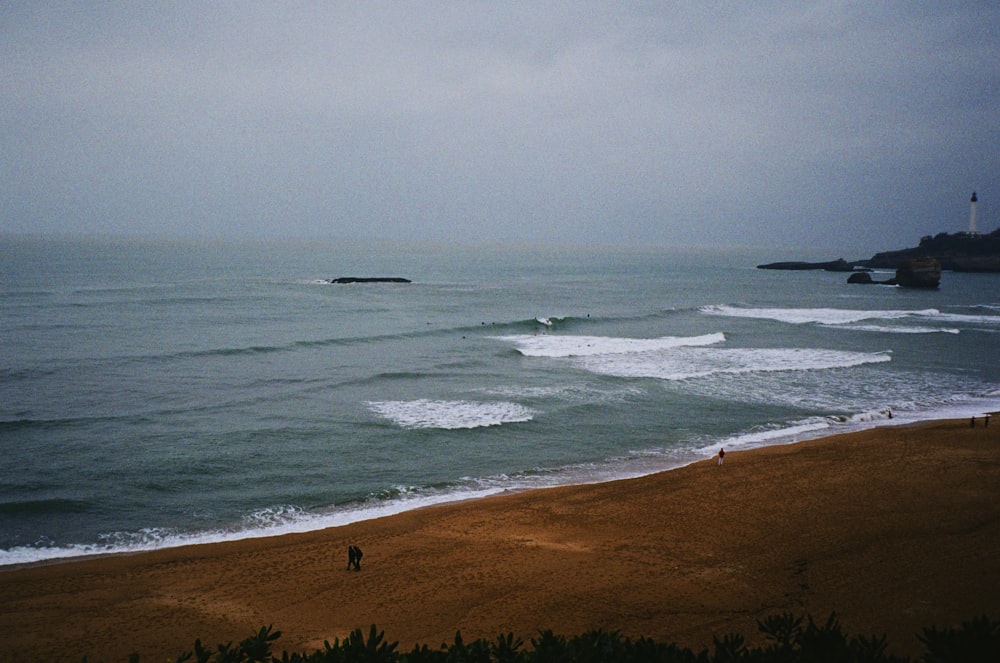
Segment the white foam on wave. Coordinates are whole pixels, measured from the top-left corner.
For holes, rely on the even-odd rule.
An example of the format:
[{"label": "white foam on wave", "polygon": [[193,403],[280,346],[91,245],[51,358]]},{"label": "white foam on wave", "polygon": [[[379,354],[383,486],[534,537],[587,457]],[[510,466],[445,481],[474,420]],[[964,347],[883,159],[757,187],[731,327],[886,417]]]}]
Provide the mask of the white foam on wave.
[{"label": "white foam on wave", "polygon": [[696,449],[696,453],[706,456],[714,455],[719,447],[747,449],[782,444],[787,444],[837,434],[869,429],[879,426],[900,426],[931,420],[967,419],[971,417],[981,417],[987,412],[992,412],[1000,408],[1000,392],[976,397],[959,396],[933,403],[915,404],[905,407],[863,411],[849,416],[837,416],[817,417],[801,421],[776,424],[772,427],[765,426],[717,440],[713,444]]},{"label": "white foam on wave", "polygon": [[710,305],[699,308],[702,313],[719,316],[762,319],[768,319],[793,324],[817,323],[827,325],[844,325],[866,320],[879,319],[890,320],[914,317],[938,317],[942,314],[936,309],[910,310],[863,310],[824,308],[747,308],[724,305]]},{"label": "white foam on wave", "polygon": [[654,378],[668,380],[683,380],[719,374],[737,374],[767,372],[820,370],[849,367],[891,361],[891,353],[887,351],[866,353],[814,348],[720,348],[710,347],[726,340],[722,332],[692,337],[664,337],[648,339],[583,336],[530,336],[522,335],[497,337],[502,340],[514,343],[520,353],[528,357],[570,359],[589,372],[626,378]]},{"label": "white foam on wave", "polygon": [[502,340],[514,343],[518,351],[525,356],[557,358],[645,353],[683,347],[712,345],[726,341],[723,333],[714,333],[692,337],[675,337],[669,336],[650,339],[569,335],[565,336],[553,335],[516,335],[497,337]]},{"label": "white foam on wave", "polygon": [[500,386],[483,389],[479,392],[492,396],[520,399],[558,399],[563,402],[577,403],[614,402],[643,394],[644,390],[637,386],[625,386],[611,387],[607,385],[597,387],[586,382],[558,384],[543,386]]},{"label": "white foam on wave", "polygon": [[918,326],[901,326],[893,327],[877,325],[852,325],[848,329],[859,331],[863,331],[883,333],[916,334],[938,333],[959,334],[961,330],[954,328],[942,328]]},{"label": "white foam on wave", "polygon": [[699,453],[713,455],[719,447],[728,449],[737,448],[745,449],[763,446],[774,443],[799,441],[802,437],[815,437],[822,431],[827,431],[832,427],[828,421],[820,419],[798,422],[771,428],[762,428],[724,438],[711,445],[695,450]]},{"label": "white foam on wave", "polygon": [[936,309],[906,310],[866,310],[823,308],[747,308],[724,305],[711,305],[699,308],[702,313],[711,315],[742,318],[768,319],[791,324],[818,324],[826,326],[890,333],[960,333],[960,329],[902,325],[856,325],[855,323],[872,320],[896,321],[903,322],[914,320],[937,323],[991,327],[1000,326],[1000,315],[976,315],[952,313],[944,313]]},{"label": "white foam on wave", "polygon": [[372,411],[402,428],[413,429],[431,428],[448,429],[466,429],[529,421],[534,417],[534,411],[520,404],[506,401],[486,402],[418,399],[409,401],[374,401],[366,403]]},{"label": "white foam on wave", "polygon": [[975,315],[947,313],[941,313],[931,316],[934,320],[945,322],[949,322],[959,324],[967,324],[993,326],[1000,325],[1000,315]]},{"label": "white foam on wave", "polygon": [[502,487],[473,488],[403,496],[392,500],[376,500],[323,512],[310,512],[300,508],[287,506],[264,509],[244,517],[241,526],[231,529],[206,530],[195,532],[183,532],[166,528],[151,528],[133,532],[116,532],[103,536],[101,542],[96,544],[75,544],[63,546],[20,546],[0,551],[0,567],[90,556],[144,552],[179,547],[309,532],[397,514],[429,506],[462,500],[486,497],[504,491]]},{"label": "white foam on wave", "polygon": [[757,372],[737,374],[718,374],[677,384],[665,383],[664,388],[675,389],[683,393],[734,402],[768,406],[782,406],[829,413],[839,418],[851,412],[861,413],[886,409],[921,412],[938,409],[944,401],[937,394],[959,394],[958,400],[963,401],[970,394],[988,394],[992,387],[990,383],[971,380],[969,376],[886,370],[877,363],[838,370],[800,371],[791,380],[787,374],[776,372]]},{"label": "white foam on wave", "polygon": [[994,390],[977,397],[958,396],[945,401],[908,408],[893,408],[892,419],[886,410],[860,412],[851,416],[818,417],[763,426],[712,440],[704,438],[671,448],[637,450],[625,456],[598,463],[583,463],[511,477],[506,475],[464,479],[462,484],[441,490],[398,487],[396,497],[386,500],[377,498],[315,512],[292,506],[273,507],[249,514],[236,528],[193,532],[153,528],[131,533],[117,533],[103,537],[101,544],[80,544],[64,546],[22,546],[0,551],[0,567],[87,556],[139,552],[184,546],[314,531],[392,515],[433,505],[485,497],[505,492],[569,484],[584,484],[639,476],[676,468],[711,457],[720,447],[736,450],[790,443],[827,435],[879,426],[902,425],[928,419],[964,419],[1000,409],[1000,390]]},{"label": "white foam on wave", "polygon": [[679,348],[669,352],[651,352],[638,355],[611,356],[607,355],[580,358],[578,363],[591,372],[627,378],[654,378],[668,380],[685,380],[719,374],[738,374],[768,372],[825,370],[892,361],[890,352],[867,353],[809,348],[762,349],[756,348],[721,349],[713,348]]}]

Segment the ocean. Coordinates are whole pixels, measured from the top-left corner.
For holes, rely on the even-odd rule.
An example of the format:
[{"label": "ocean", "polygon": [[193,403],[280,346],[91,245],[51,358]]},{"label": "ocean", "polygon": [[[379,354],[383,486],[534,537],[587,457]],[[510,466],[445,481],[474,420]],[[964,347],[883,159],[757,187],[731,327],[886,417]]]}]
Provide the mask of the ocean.
[{"label": "ocean", "polygon": [[[977,416],[1000,407],[1000,275],[945,273],[937,291],[847,284],[845,273],[758,271],[755,264],[784,259],[830,259],[747,250],[396,246],[382,243],[240,242],[2,237],[0,249],[0,565],[236,539],[324,528],[443,502],[531,488],[602,481],[675,468],[716,454],[865,428],[936,418]],[[329,284],[326,280],[343,276],[400,276],[412,283]]]}]

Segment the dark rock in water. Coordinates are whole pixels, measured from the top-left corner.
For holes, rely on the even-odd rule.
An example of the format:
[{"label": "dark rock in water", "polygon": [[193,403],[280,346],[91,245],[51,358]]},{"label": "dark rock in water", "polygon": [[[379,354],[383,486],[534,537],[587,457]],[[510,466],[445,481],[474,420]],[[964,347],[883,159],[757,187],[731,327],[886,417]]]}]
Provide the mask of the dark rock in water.
[{"label": "dark rock in water", "polygon": [[904,261],[896,269],[896,280],[900,286],[916,288],[937,288],[940,282],[941,272],[941,263],[933,257],[922,257]]},{"label": "dark rock in water", "polygon": [[809,262],[799,261],[779,262],[757,265],[757,269],[786,270],[819,270],[839,272],[849,272],[854,270],[854,264],[846,261],[842,258],[837,260],[822,262]]},{"label": "dark rock in water", "polygon": [[330,279],[326,282],[333,284],[371,283],[412,283],[409,279],[398,277],[337,277],[339,278]]},{"label": "dark rock in water", "polygon": [[848,278],[847,284],[869,284],[892,285],[898,285],[896,278],[893,278],[882,281],[873,280],[868,272],[856,272]]},{"label": "dark rock in water", "polygon": [[897,269],[895,277],[884,281],[873,280],[869,274],[864,272],[858,272],[851,275],[847,282],[851,284],[867,284],[898,285],[902,287],[919,288],[937,288],[940,282],[941,270],[940,264],[935,258],[923,257],[902,262]]}]

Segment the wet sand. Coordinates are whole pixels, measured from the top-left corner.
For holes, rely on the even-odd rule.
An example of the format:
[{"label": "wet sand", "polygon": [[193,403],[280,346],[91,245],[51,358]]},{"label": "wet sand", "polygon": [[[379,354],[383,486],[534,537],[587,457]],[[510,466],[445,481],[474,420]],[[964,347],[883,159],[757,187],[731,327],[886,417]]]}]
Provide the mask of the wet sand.
[{"label": "wet sand", "polygon": [[[711,645],[712,634],[756,634],[756,620],[780,612],[814,615],[819,621],[835,610],[848,634],[887,634],[892,651],[913,656],[922,651],[916,636],[925,625],[949,626],[978,615],[1000,616],[1000,422],[995,416],[991,428],[970,428],[968,420],[880,428],[791,445],[727,453],[722,467],[713,460],[637,479],[532,491],[434,507],[318,532],[0,570],[0,661],[125,661],[135,651],[146,661],[166,660],[192,648],[196,637],[209,645],[241,640],[268,623],[283,632],[275,651],[310,651],[357,628],[375,624],[405,652],[417,644],[451,643],[458,629],[466,641],[512,632],[528,641],[543,628],[568,636],[599,628],[700,648]],[[360,572],[346,570],[348,545],[357,544],[365,551]]]}]

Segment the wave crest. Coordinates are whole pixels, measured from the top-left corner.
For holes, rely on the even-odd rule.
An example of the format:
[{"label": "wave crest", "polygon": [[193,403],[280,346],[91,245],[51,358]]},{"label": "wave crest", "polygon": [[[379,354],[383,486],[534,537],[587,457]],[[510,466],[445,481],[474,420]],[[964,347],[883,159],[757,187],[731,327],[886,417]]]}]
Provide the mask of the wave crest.
[{"label": "wave crest", "polygon": [[701,313],[718,316],[763,319],[768,319],[793,324],[802,324],[815,323],[827,325],[841,325],[876,319],[888,320],[912,317],[932,317],[942,315],[937,309],[912,310],[865,310],[822,308],[747,308],[724,305],[708,305],[700,308]]},{"label": "wave crest", "polygon": [[518,351],[524,356],[558,358],[626,354],[641,354],[683,347],[710,345],[726,341],[723,333],[713,333],[694,337],[673,337],[669,336],[651,339],[587,336],[563,336],[551,335],[529,336],[521,335],[497,337],[498,339],[514,343]]},{"label": "wave crest", "polygon": [[375,401],[366,403],[373,412],[403,428],[412,429],[432,428],[447,429],[467,429],[530,421],[534,415],[534,411],[519,404],[505,401],[487,402],[418,399],[410,401]]},{"label": "wave crest", "polygon": [[705,377],[717,374],[735,374],[792,371],[806,371],[853,367],[865,364],[887,362],[891,360],[890,352],[865,353],[833,350],[794,348],[772,349],[718,349],[686,348],[676,352],[666,353],[651,353],[633,357],[591,357],[581,360],[585,368],[597,373],[627,378],[654,378],[668,380],[682,380]]}]

